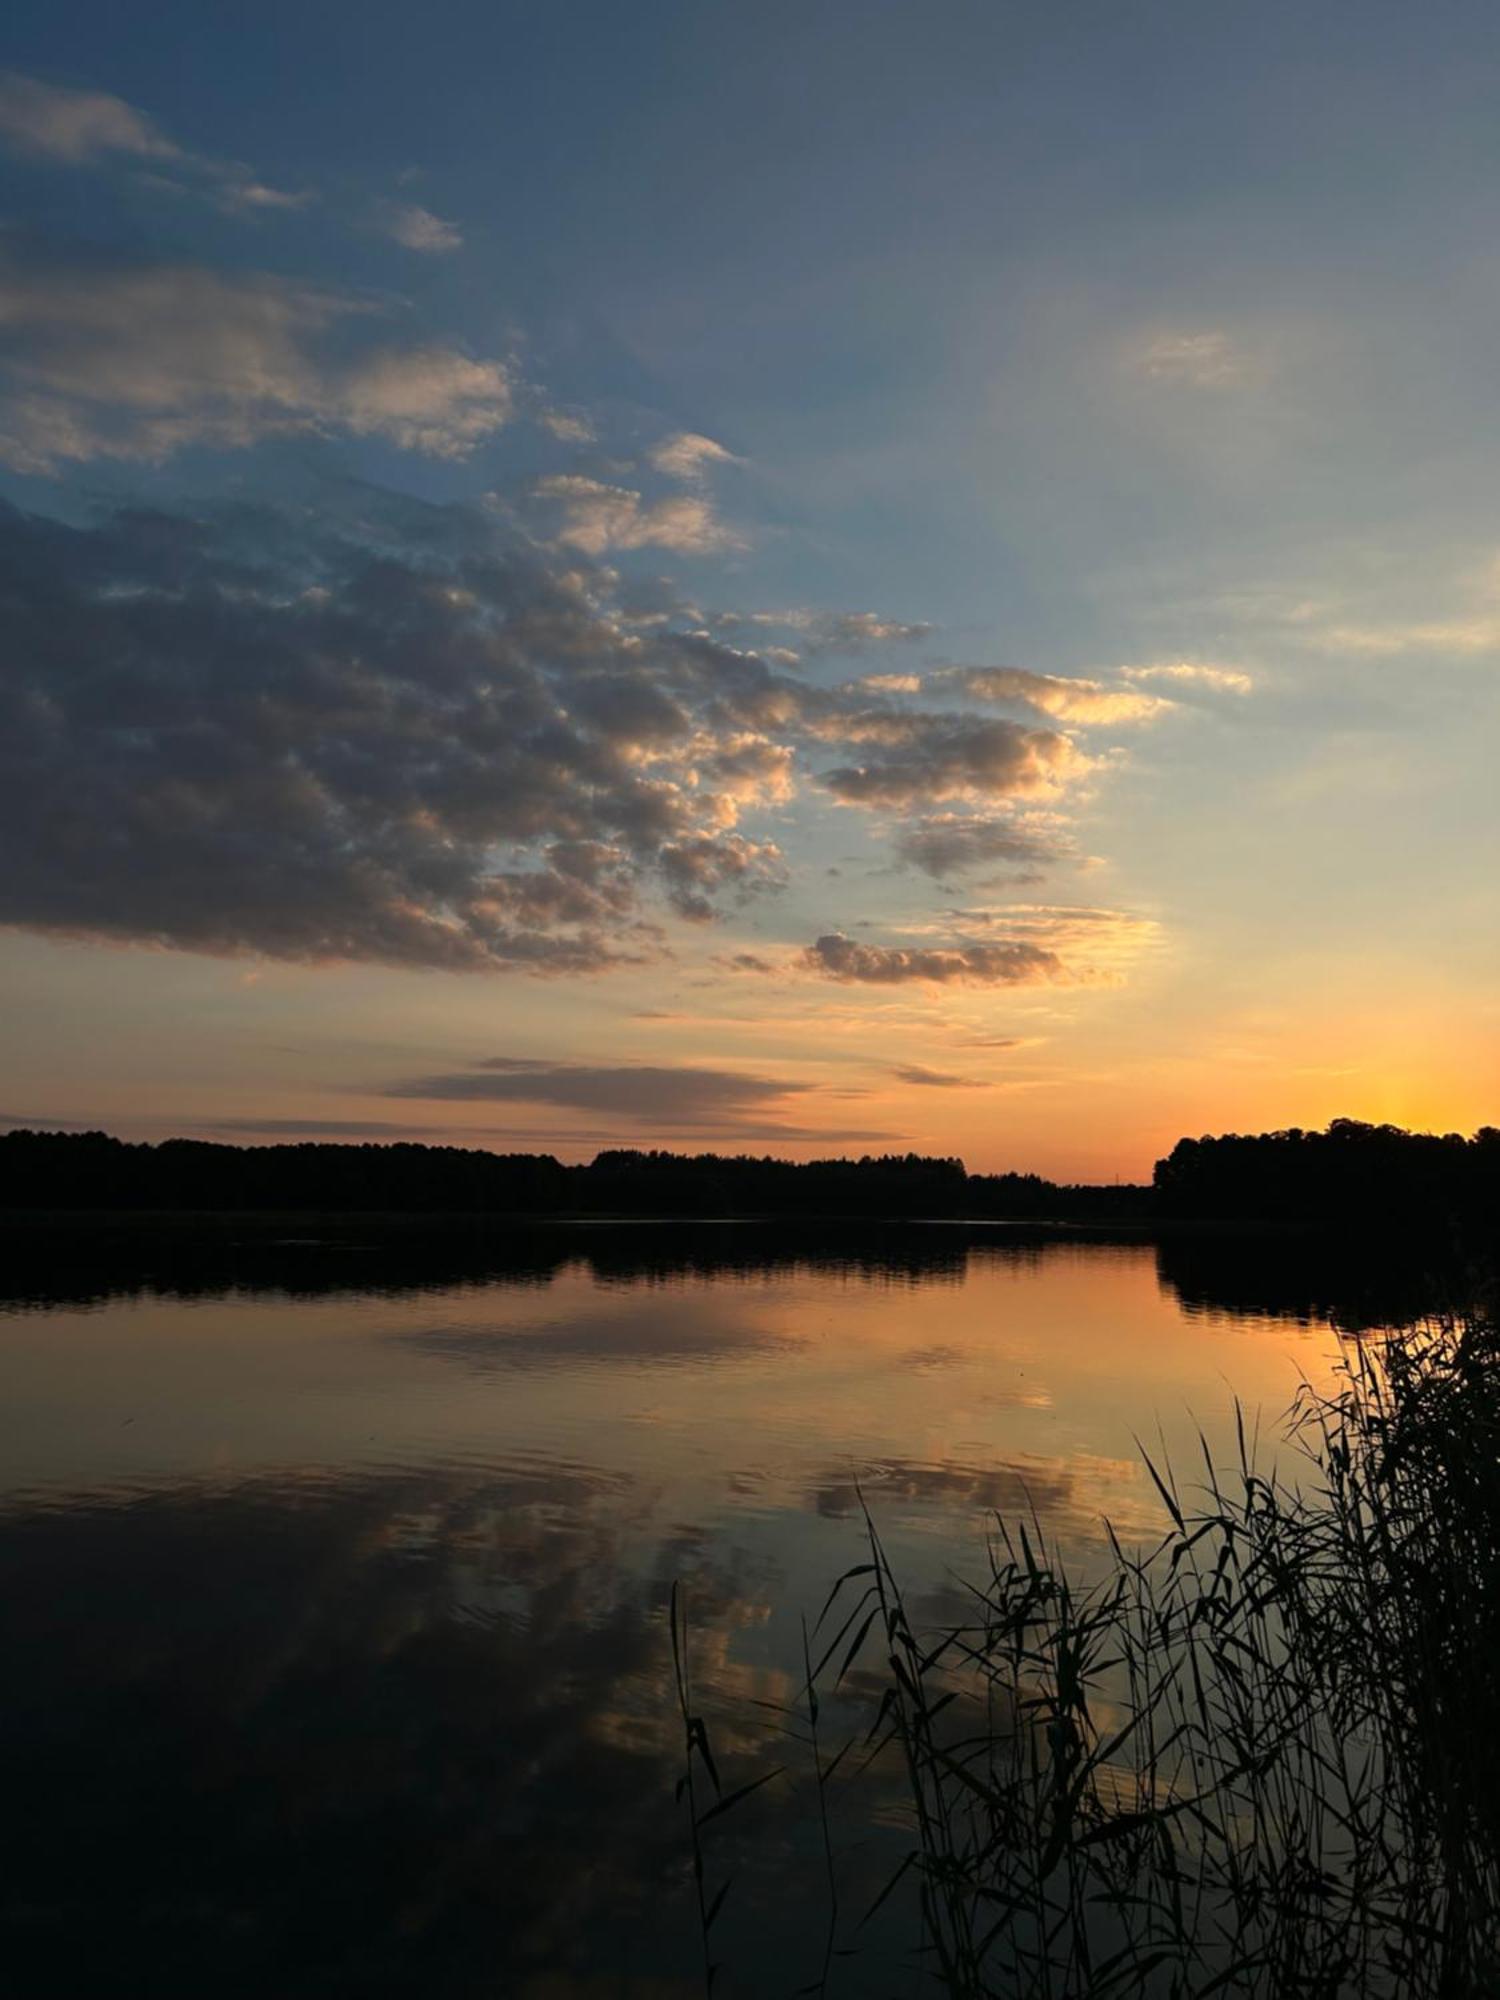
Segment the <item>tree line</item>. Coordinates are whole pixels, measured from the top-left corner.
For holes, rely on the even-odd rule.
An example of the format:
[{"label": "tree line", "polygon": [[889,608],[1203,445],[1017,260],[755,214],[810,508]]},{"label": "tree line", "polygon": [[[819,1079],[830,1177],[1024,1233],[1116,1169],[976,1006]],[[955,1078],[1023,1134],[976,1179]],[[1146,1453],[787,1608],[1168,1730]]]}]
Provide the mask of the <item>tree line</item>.
[{"label": "tree line", "polygon": [[574,1166],[553,1157],[404,1142],[235,1145],[188,1139],[130,1143],[102,1132],[13,1131],[0,1136],[0,1207],[15,1210],[199,1212],[299,1211],[541,1215],[938,1217],[1032,1220],[1246,1220],[1490,1224],[1500,1211],[1500,1131],[1486,1126],[1472,1138],[1419,1134],[1339,1119],[1322,1132],[1287,1131],[1181,1140],[1156,1167],[1151,1186],[1061,1184],[1026,1173],[969,1174],[961,1160],[912,1153],[796,1162],[768,1157],[613,1149]]}]

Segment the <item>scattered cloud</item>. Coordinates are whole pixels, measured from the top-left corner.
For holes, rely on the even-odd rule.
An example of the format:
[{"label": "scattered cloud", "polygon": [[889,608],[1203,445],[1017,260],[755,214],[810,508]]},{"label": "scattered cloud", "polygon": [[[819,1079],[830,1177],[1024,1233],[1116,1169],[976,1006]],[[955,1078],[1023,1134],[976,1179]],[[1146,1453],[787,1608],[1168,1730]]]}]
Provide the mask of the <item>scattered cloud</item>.
[{"label": "scattered cloud", "polygon": [[887,947],[859,943],[837,932],[819,937],[804,953],[804,966],[817,974],[844,982],[889,985],[919,981],[939,984],[1024,985],[1066,979],[1066,970],[1056,954],[1027,941],[970,943],[948,946]]},{"label": "scattered cloud", "polygon": [[1244,671],[1204,662],[1178,661],[1121,667],[1121,677],[1133,683],[1167,683],[1180,690],[1198,687],[1239,695],[1249,695],[1254,685],[1252,677]]},{"label": "scattered cloud", "polygon": [[180,159],[182,151],[146,116],[120,98],[107,93],[63,87],[12,72],[0,73],[0,139],[14,150],[66,164],[82,164],[115,155],[160,161]]},{"label": "scattered cloud", "polygon": [[649,453],[649,461],[656,470],[670,477],[691,483],[700,481],[709,467],[737,463],[735,455],[711,438],[696,433],[680,432],[661,441]]},{"label": "scattered cloud", "polygon": [[825,772],[820,782],[843,803],[887,807],[922,806],[951,799],[978,800],[1045,795],[1082,776],[1093,765],[1066,736],[1050,731],[1029,729],[1010,721],[929,711],[871,710],[834,710],[823,725],[832,737],[870,749],[875,753]]},{"label": "scattered cloud", "polygon": [[[125,511],[83,527],[0,508],[0,583],[10,643],[0,661],[0,925],[207,952],[577,975],[659,960],[673,945],[667,917],[698,924],[782,887],[807,857],[782,829],[801,801],[820,795],[869,814],[900,857],[939,879],[988,866],[1041,867],[1071,852],[1060,794],[1095,767],[1065,735],[972,711],[918,708],[868,688],[818,686],[767,654],[724,643],[669,606],[646,628],[620,610],[621,578],[580,551],[541,548],[499,506],[435,507],[368,488],[328,491],[315,512],[244,504],[206,512]],[[958,911],[943,936],[872,947],[830,934],[799,961],[826,976],[869,984],[921,979],[999,984],[1085,976],[1062,949],[1059,919]],[[358,403],[345,375],[348,421],[392,433],[442,420],[401,373],[363,366]],[[272,329],[241,330],[256,353],[300,351],[275,293]],[[785,949],[738,952],[734,971],[792,970]],[[61,384],[83,360],[65,346],[55,359]],[[140,397],[135,352],[121,363]]]},{"label": "scattered cloud", "polygon": [[472,358],[452,348],[350,343],[378,322],[379,313],[346,295],[262,274],[219,273],[193,266],[28,259],[12,245],[0,250],[0,458],[19,471],[54,472],[65,462],[107,458],[158,460],[189,446],[244,447],[270,435],[314,432],[376,436],[435,457],[461,457],[509,421],[514,384],[507,363]]},{"label": "scattered cloud", "polygon": [[538,413],[537,422],[561,442],[573,444],[589,444],[596,441],[596,429],[591,420],[579,412],[546,407]]},{"label": "scattered cloud", "polygon": [[736,832],[744,779],[713,786],[713,748],[742,757],[746,730],[732,711],[756,706],[769,672],[725,650],[663,643],[649,657],[581,595],[579,583],[475,514],[394,504],[377,549],[301,518],[248,510],[212,520],[136,513],[83,529],[0,509],[0,580],[10,639],[0,670],[0,922],[59,932],[309,960],[360,959],[472,969],[585,972],[658,954],[661,940],[640,905],[649,892],[698,917],[719,893],[736,896],[776,878],[776,849]]},{"label": "scattered cloud", "polygon": [[1068,852],[1061,830],[1049,820],[1039,824],[1025,818],[948,813],[919,816],[899,826],[894,842],[900,856],[939,880],[980,868],[1007,864],[1035,872],[1059,862]]},{"label": "scattered cloud", "polygon": [[639,491],[608,484],[583,475],[559,474],[542,478],[533,489],[540,499],[560,503],[564,518],[557,540],[597,556],[614,549],[664,548],[679,554],[704,554],[740,547],[740,538],[720,520],[710,500],[699,494],[677,495],[647,502]]},{"label": "scattered cloud", "polygon": [[76,167],[134,161],[148,182],[171,192],[204,194],[227,213],[247,214],[303,206],[310,196],[269,187],[241,162],[193,153],[176,144],[144,113],[110,93],[60,86],[13,72],[0,73],[0,142],[15,152],[55,164]]},{"label": "scattered cloud", "polygon": [[950,690],[985,702],[1021,704],[1061,721],[1088,726],[1151,721],[1168,712],[1173,705],[1168,699],[1131,688],[1111,687],[1092,679],[1056,677],[1008,667],[955,667],[928,677],[927,688]]},{"label": "scattered cloud", "polygon": [[937,943],[920,936],[899,945],[868,945],[836,932],[821,937],[803,953],[803,969],[840,981],[877,985],[913,983],[1025,986],[1034,984],[1093,985],[1118,983],[1133,960],[1158,935],[1155,921],[1126,912],[1100,908],[1015,903],[998,909],[952,910],[929,927],[940,935]]},{"label": "scattered cloud", "polygon": [[464,238],[457,226],[415,203],[390,201],[379,204],[375,212],[377,226],[390,238],[405,249],[424,254],[447,254],[461,249]]},{"label": "scattered cloud", "polygon": [[928,623],[901,621],[869,611],[832,611],[797,608],[751,614],[748,619],[731,615],[720,623],[720,627],[749,624],[784,629],[797,636],[800,650],[809,657],[825,655],[858,655],[886,645],[910,645],[930,638],[935,628]]}]

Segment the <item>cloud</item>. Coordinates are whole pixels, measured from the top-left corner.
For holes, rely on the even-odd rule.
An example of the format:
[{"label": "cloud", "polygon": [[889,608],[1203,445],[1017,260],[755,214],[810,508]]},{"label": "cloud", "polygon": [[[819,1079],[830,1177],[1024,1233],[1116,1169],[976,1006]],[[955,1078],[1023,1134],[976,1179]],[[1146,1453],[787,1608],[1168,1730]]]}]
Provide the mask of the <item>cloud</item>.
[{"label": "cloud", "polygon": [[712,1068],[634,1064],[608,1066],[494,1056],[465,1071],[412,1078],[388,1086],[382,1094],[388,1097],[452,1102],[529,1103],[641,1121],[653,1127],[695,1126],[761,1116],[809,1093],[810,1086],[779,1079]]},{"label": "cloud", "polygon": [[672,907],[681,915],[695,921],[710,921],[716,914],[715,898],[727,887],[735,889],[740,899],[757,891],[782,886],[786,876],[781,853],[774,843],[752,841],[736,834],[719,834],[670,843],[661,849],[658,860]]},{"label": "cloud", "polygon": [[204,1128],[216,1132],[275,1139],[347,1139],[355,1141],[369,1139],[427,1137],[433,1128],[428,1125],[377,1120],[322,1118],[273,1118],[226,1118],[204,1121]]},{"label": "cloud", "polygon": [[114,154],[159,161],[181,158],[180,150],[148,118],[116,95],[53,85],[12,72],[0,73],[0,139],[15,150],[67,164],[81,164]]},{"label": "cloud", "polygon": [[61,933],[316,961],[358,959],[465,969],[589,972],[659,954],[661,939],[644,904],[656,896],[694,916],[780,878],[775,846],[736,831],[747,790],[745,716],[766,701],[774,678],[755,660],[664,635],[649,652],[592,605],[581,583],[479,515],[391,501],[360,493],[361,535],[351,535],[329,511],[311,519],[246,509],[206,519],[138,512],[83,529],[0,509],[0,588],[9,639],[0,662],[0,922]]},{"label": "cloud", "polygon": [[306,206],[313,198],[307,191],[290,191],[269,186],[252,178],[242,178],[228,170],[217,195],[217,204],[227,212],[251,215],[269,212],[292,211]]},{"label": "cloud", "polygon": [[561,503],[564,521],[556,539],[596,556],[613,549],[663,548],[681,554],[713,553],[741,546],[738,537],[720,521],[710,501],[702,495],[677,495],[647,503],[639,491],[607,484],[582,475],[562,474],[542,478],[533,489],[540,499]]},{"label": "cloud", "polygon": [[463,236],[457,226],[415,203],[385,202],[378,205],[375,214],[377,226],[389,237],[404,248],[423,254],[447,254],[462,248]]},{"label": "cloud", "polygon": [[561,442],[577,444],[593,443],[596,439],[596,429],[591,420],[577,412],[549,408],[539,411],[536,421]]},{"label": "cloud", "polygon": [[913,1086],[940,1088],[984,1088],[989,1087],[980,1080],[958,1074],[936,1070],[917,1065],[898,1065],[891,1068],[890,1074],[898,1080]]},{"label": "cloud", "polygon": [[[752,625],[784,629],[797,635],[802,652],[811,657],[827,654],[855,656],[880,646],[913,644],[930,637],[935,628],[928,623],[901,621],[869,611],[837,611],[799,608],[749,614],[721,614],[714,629],[725,630]],[[871,677],[869,685],[878,685],[878,677]]]},{"label": "cloud", "polygon": [[978,800],[1046,795],[1085,773],[1092,765],[1064,734],[1026,728],[1014,722],[938,712],[877,709],[858,711],[833,709],[821,726],[827,734],[861,746],[875,746],[878,754],[825,771],[820,782],[843,803],[889,807],[921,805],[957,798]]},{"label": "cloud", "polygon": [[0,141],[15,152],[61,165],[80,166],[133,160],[147,170],[141,176],[149,183],[176,193],[204,193],[227,213],[247,214],[303,206],[310,196],[269,187],[241,162],[195,154],[177,145],[145,114],[113,94],[54,85],[13,72],[0,73]]},{"label": "cloud", "polygon": [[1202,389],[1221,389],[1241,386],[1251,379],[1254,372],[1248,358],[1223,329],[1165,331],[1146,340],[1135,352],[1132,362],[1137,371],[1153,379]]},{"label": "cloud", "polygon": [[1392,658],[1414,653],[1472,657],[1486,656],[1500,650],[1500,618],[1491,613],[1458,619],[1329,625],[1309,635],[1320,650],[1369,658]]},{"label": "cloud", "polygon": [[1058,829],[1050,823],[1040,826],[1009,816],[981,816],[947,813],[924,816],[906,823],[897,830],[895,845],[900,856],[939,880],[973,869],[1007,863],[1034,871],[1057,863],[1068,851]]},{"label": "cloud", "polygon": [[856,684],[861,689],[884,694],[915,694],[921,691],[922,677],[915,673],[886,673],[865,676]]},{"label": "cloud", "polygon": [[670,477],[691,483],[701,480],[709,466],[737,463],[736,456],[711,438],[691,432],[681,432],[662,440],[648,454],[651,465],[658,471]]},{"label": "cloud", "polygon": [[[786,883],[794,862],[770,826],[816,794],[887,817],[897,853],[937,876],[993,863],[1037,867],[1068,850],[1060,813],[994,809],[1061,789],[1094,767],[1063,735],[984,715],[907,708],[867,690],[819,687],[760,653],[725,644],[667,609],[647,629],[620,611],[617,573],[526,539],[500,507],[431,507],[368,487],[328,488],[314,510],[242,505],[205,512],[123,511],[84,528],[0,508],[0,595],[9,643],[0,655],[0,925],[215,953],[574,975],[651,962],[671,948],[667,917],[699,923]],[[1012,938],[994,913],[978,912],[945,937],[853,959],[846,941],[819,947],[818,970],[853,979],[1052,977],[1056,938],[1027,918]],[[393,431],[437,420],[401,372],[369,372],[352,420]],[[785,963],[775,952],[742,954],[740,969]],[[947,797],[975,800],[975,812],[932,809]]]},{"label": "cloud", "polygon": [[1122,667],[1119,671],[1122,678],[1133,683],[1167,683],[1177,690],[1189,692],[1199,688],[1238,695],[1249,695],[1254,685],[1251,675],[1240,670],[1203,662],[1179,661]]},{"label": "cloud", "polygon": [[1155,720],[1174,706],[1168,699],[1127,688],[1113,688],[1093,679],[1055,677],[1014,668],[958,668],[947,669],[928,678],[927,687],[949,689],[981,701],[1019,703],[1059,720],[1084,725],[1104,725]]},{"label": "cloud", "polygon": [[941,932],[941,942],[930,943],[922,938],[898,945],[867,945],[836,932],[821,937],[802,954],[803,969],[844,982],[883,985],[923,981],[938,984],[1011,985],[1039,984],[1094,985],[1118,983],[1134,959],[1157,937],[1156,922],[1132,913],[1097,907],[1015,904],[999,908],[953,910],[933,926]]},{"label": "cloud", "polygon": [[968,943],[951,946],[884,947],[858,943],[837,932],[820,937],[804,952],[804,965],[813,972],[842,982],[887,985],[919,981],[939,984],[1024,985],[1066,979],[1066,970],[1056,954],[1030,942]]},{"label": "cloud", "polygon": [[0,458],[22,472],[54,472],[62,463],[105,457],[158,460],[188,446],[244,447],[273,434],[338,433],[384,437],[397,445],[441,457],[461,457],[510,420],[514,386],[506,363],[471,358],[451,348],[350,344],[380,317],[366,302],[264,274],[226,274],[192,266],[28,260],[13,247],[0,253]]}]

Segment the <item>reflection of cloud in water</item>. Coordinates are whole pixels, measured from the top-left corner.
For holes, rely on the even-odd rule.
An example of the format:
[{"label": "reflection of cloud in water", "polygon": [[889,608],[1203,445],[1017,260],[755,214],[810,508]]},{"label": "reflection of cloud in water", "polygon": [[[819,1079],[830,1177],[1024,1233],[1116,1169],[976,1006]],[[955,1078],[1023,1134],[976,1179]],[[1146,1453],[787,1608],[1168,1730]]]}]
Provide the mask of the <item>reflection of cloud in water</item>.
[{"label": "reflection of cloud in water", "polygon": [[[679,1759],[663,1608],[672,1575],[687,1571],[694,1608],[694,1656],[729,1785],[765,1767],[775,1726],[760,1702],[786,1702],[793,1682],[742,1644],[762,1629],[778,1579],[688,1531],[633,1561],[641,1501],[619,1481],[556,1468],[499,1477],[439,1474],[295,1485],[186,1486],[10,1515],[0,1522],[0,1585],[13,1638],[0,1659],[0,1737],[12,1823],[27,1828],[0,1882],[0,1944],[17,1994],[150,1993],[153,2000],[484,1993],[632,1996],[691,1991],[696,1950],[682,1822],[671,1794]],[[750,1992],[781,1974],[790,1939],[817,1934],[796,1884],[755,1880],[801,1838],[789,1797],[759,1806],[719,1844],[717,1862],[746,1861],[724,1942],[748,1967]]]},{"label": "reflection of cloud in water", "polygon": [[522,1325],[430,1326],[402,1330],[389,1337],[408,1350],[481,1372],[513,1368],[542,1368],[582,1362],[661,1363],[727,1361],[744,1354],[794,1350],[804,1343],[783,1329],[759,1326],[746,1319],[742,1302],[702,1293],[689,1299],[651,1297],[632,1309],[597,1312],[576,1303],[566,1316]]},{"label": "reflection of cloud in water", "polygon": [[1130,1462],[1080,1452],[1068,1459],[1027,1457],[982,1466],[952,1462],[932,1463],[889,1458],[826,1476],[809,1493],[809,1502],[821,1516],[842,1519],[858,1516],[867,1504],[878,1525],[887,1517],[926,1508],[950,1517],[957,1511],[971,1521],[976,1544],[985,1529],[985,1517],[998,1515],[1011,1522],[1037,1518],[1048,1537],[1097,1538],[1104,1516],[1125,1532],[1154,1531],[1164,1518],[1146,1486],[1142,1467]]}]

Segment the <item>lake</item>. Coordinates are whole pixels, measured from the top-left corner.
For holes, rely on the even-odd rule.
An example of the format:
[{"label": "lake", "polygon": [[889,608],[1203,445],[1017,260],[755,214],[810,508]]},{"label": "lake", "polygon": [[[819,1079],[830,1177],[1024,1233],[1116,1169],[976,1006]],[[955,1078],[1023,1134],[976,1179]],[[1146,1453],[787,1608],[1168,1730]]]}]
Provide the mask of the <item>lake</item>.
[{"label": "lake", "polygon": [[[716,1931],[724,1993],[790,1993],[815,1976],[825,1894],[804,1754],[776,1710],[798,1702],[803,1638],[837,1576],[863,1556],[863,1498],[916,1607],[939,1620],[981,1573],[993,1514],[1034,1516],[1076,1567],[1097,1561],[1106,1514],[1124,1539],[1150,1537],[1163,1517],[1135,1440],[1193,1472],[1199,1431],[1228,1448],[1236,1396],[1273,1442],[1301,1379],[1330,1380],[1341,1294],[1312,1252],[1262,1237],[1150,1241],[943,1224],[798,1232],[752,1225],[533,1228],[502,1250],[477,1237],[438,1242],[347,1224],[332,1232],[108,1250],[37,1246],[8,1259],[0,1307],[0,1689],[8,1833],[0,1909],[7,1992],[22,1995],[520,1995],[529,2000],[701,1992],[665,1605],[674,1581],[686,1592],[694,1685],[729,1787],[782,1764],[783,1774],[713,1829],[709,1873],[735,1881]],[[847,1915],[834,1992],[920,1991],[917,1972],[894,1970],[914,1931],[898,1894],[860,1931],[856,1904],[905,1849],[899,1810],[873,1777],[839,1794],[835,1828]],[[858,1728],[859,1668],[824,1729]]]}]

